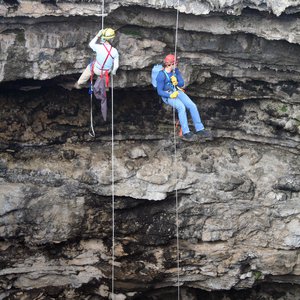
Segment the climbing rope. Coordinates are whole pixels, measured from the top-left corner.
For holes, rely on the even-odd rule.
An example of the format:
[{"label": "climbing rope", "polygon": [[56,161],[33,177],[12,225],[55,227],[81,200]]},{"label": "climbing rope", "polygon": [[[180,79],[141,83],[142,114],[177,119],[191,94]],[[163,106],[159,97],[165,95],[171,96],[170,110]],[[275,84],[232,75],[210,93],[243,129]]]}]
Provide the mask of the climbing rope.
[{"label": "climbing rope", "polygon": [[175,37],[175,43],[174,50],[175,62],[177,59],[177,51],[178,35],[179,19],[179,8],[178,10],[179,4],[179,0],[178,0],[177,4],[176,15],[176,22]]},{"label": "climbing rope", "polygon": [[[112,198],[111,202],[112,206],[112,258],[111,281],[111,299],[114,300],[115,298],[114,284],[115,274],[115,200],[114,171],[114,108],[114,100],[113,89],[114,91],[113,84],[113,76],[111,73],[111,123],[112,121],[111,128],[111,179],[112,183],[111,188],[112,194]],[[91,105],[90,114],[90,129],[89,134],[93,137],[95,137],[95,134],[93,126],[93,112],[92,108],[93,100],[93,76],[91,76],[90,89],[89,88],[90,98],[90,107]],[[104,0],[102,0],[101,11],[102,20],[101,21],[101,29],[104,30],[104,18],[106,15],[104,12]],[[91,68],[93,68],[93,64],[91,64]]]},{"label": "climbing rope", "polygon": [[102,5],[101,9],[102,15],[101,28],[103,31],[104,25],[104,0],[102,2]]},{"label": "climbing rope", "polygon": [[[91,137],[95,137],[95,133],[93,125],[93,107],[92,109],[93,103],[93,76],[91,75],[90,77],[90,86],[89,90],[90,98],[90,127],[89,134]],[[92,75],[93,71],[93,64],[91,61],[90,66]]]},{"label": "climbing rope", "polygon": [[[176,233],[177,265],[177,296],[178,300],[180,300],[180,257],[179,236],[179,228],[178,201],[178,193],[177,184],[178,180],[177,163],[177,151],[176,130],[176,121],[175,110],[175,106],[173,106],[173,125],[174,131],[173,129],[174,149],[174,153],[175,175],[175,181],[176,179],[175,188],[175,197],[176,201],[175,205],[176,221]],[[175,63],[177,60],[177,48],[178,38],[179,16],[179,0],[177,1],[176,16],[176,21],[175,40],[174,53],[175,59]]]},{"label": "climbing rope", "polygon": [[112,187],[112,275],[111,281],[112,287],[112,300],[114,300],[114,282],[115,272],[114,268],[115,262],[115,200],[114,193],[115,195],[114,184],[114,113],[113,82],[113,75],[111,75],[111,165],[112,171],[111,175]]},{"label": "climbing rope", "polygon": [[[114,285],[115,273],[115,190],[114,181],[115,183],[114,174],[114,92],[114,87],[113,76],[111,73],[111,180],[112,184],[111,187],[112,197],[111,201],[112,209],[112,258],[111,279],[111,299],[114,300],[115,298],[115,289]],[[102,15],[102,25],[101,23],[102,29],[101,27],[102,31],[104,27],[104,0],[102,0],[102,9],[101,7]]]},{"label": "climbing rope", "polygon": [[[114,87],[113,76],[111,73],[111,183],[112,181],[111,187],[112,197],[111,201],[112,211],[112,257],[111,280],[111,299],[114,300],[115,298],[115,289],[114,285],[115,273],[115,190],[114,181],[115,183],[114,174],[114,92]],[[104,0],[102,0],[102,7],[101,9],[102,13],[102,17],[101,28],[103,31],[104,25]]]},{"label": "climbing rope", "polygon": [[[95,133],[93,125],[93,95],[93,76],[91,76],[90,85],[89,93],[90,95],[90,127],[89,134],[91,137],[95,137]],[[101,18],[102,16],[101,23],[101,28],[103,31],[104,25],[104,16],[105,18],[104,9],[104,0],[102,0],[101,13]],[[93,68],[92,62],[91,64],[91,68]],[[93,71],[92,69],[91,71]]]}]

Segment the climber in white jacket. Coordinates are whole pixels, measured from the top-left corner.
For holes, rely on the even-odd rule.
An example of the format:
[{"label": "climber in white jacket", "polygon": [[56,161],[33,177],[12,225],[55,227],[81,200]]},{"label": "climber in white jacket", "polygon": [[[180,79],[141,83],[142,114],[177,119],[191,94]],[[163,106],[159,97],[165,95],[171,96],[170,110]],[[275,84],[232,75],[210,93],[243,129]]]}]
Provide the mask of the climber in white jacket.
[{"label": "climber in white jacket", "polygon": [[[100,30],[97,35],[93,38],[89,44],[90,48],[96,53],[96,59],[86,67],[82,74],[76,83],[74,88],[79,88],[90,79],[93,74],[106,77],[106,81],[108,82],[108,73],[115,75],[117,70],[119,66],[119,54],[116,48],[112,47],[109,41],[115,37],[115,31],[110,28],[105,28],[107,29]],[[96,43],[100,37],[100,44]]]}]

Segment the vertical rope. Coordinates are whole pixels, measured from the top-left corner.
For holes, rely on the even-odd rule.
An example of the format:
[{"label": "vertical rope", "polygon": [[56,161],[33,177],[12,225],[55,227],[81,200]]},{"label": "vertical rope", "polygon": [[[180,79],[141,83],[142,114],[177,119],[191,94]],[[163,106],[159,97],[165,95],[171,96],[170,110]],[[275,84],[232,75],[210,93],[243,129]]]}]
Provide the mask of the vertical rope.
[{"label": "vertical rope", "polygon": [[[111,201],[112,209],[112,259],[111,280],[111,299],[114,300],[115,298],[115,289],[114,285],[115,273],[115,191],[114,180],[115,182],[114,175],[114,95],[113,93],[114,89],[113,76],[111,73],[111,180],[112,184],[111,187],[112,197]],[[102,15],[101,28],[103,31],[104,27],[104,0],[102,0],[102,5],[101,9]]]},{"label": "vertical rope", "polygon": [[177,2],[176,17],[176,23],[175,38],[175,44],[174,49],[175,47],[174,52],[175,60],[177,60],[177,49],[178,35],[179,19],[179,9],[178,11],[179,4],[179,0]]},{"label": "vertical rope", "polygon": [[111,277],[112,283],[112,299],[115,299],[114,292],[114,283],[115,271],[114,267],[115,263],[115,198],[114,194],[115,194],[114,188],[115,190],[114,183],[114,110],[113,79],[113,75],[111,75],[111,118],[112,122],[111,127],[111,163],[112,173],[111,177],[112,183],[112,275],[112,279]]},{"label": "vertical rope", "polygon": [[174,151],[174,155],[175,175],[175,181],[176,179],[175,186],[175,197],[176,201],[175,205],[176,229],[176,240],[177,258],[176,256],[177,264],[177,292],[178,300],[180,299],[180,261],[179,263],[180,258],[179,251],[180,251],[179,246],[179,225],[178,206],[178,193],[177,184],[178,180],[177,163],[177,150],[176,131],[176,127],[175,108],[173,108],[173,121],[174,125],[173,127]]},{"label": "vertical rope", "polygon": [[102,0],[102,6],[101,10],[102,12],[102,16],[101,29],[105,28],[104,27],[104,0]]},{"label": "vertical rope", "polygon": [[[93,125],[93,107],[92,109],[93,103],[93,92],[91,89],[90,95],[90,129],[89,134],[91,137],[95,137],[95,133]],[[91,87],[92,89],[92,79],[91,81]]]},{"label": "vertical rope", "polygon": [[[177,151],[176,130],[176,124],[175,111],[175,107],[173,107],[173,124],[174,128],[173,132],[174,144],[174,154],[175,174],[175,178],[176,182],[175,187],[175,195],[176,203],[175,207],[176,221],[176,238],[177,260],[177,296],[178,300],[180,300],[180,257],[179,236],[179,225],[178,204],[178,193],[177,184],[178,180],[177,163]],[[175,43],[174,49],[175,63],[177,60],[177,47],[178,38],[179,16],[179,9],[178,11],[179,4],[179,0],[177,1],[176,18]]]},{"label": "vertical rope", "polygon": [[[115,188],[114,183],[115,179],[114,168],[114,87],[113,76],[111,73],[111,180],[112,184],[111,187],[112,197],[111,201],[112,211],[112,257],[111,280],[111,299],[114,300],[115,298],[115,288],[114,284],[115,276]],[[104,0],[102,0],[102,30],[104,27]]]},{"label": "vertical rope", "polygon": [[[93,125],[93,95],[92,97],[93,91],[93,78],[91,77],[90,87],[91,91],[90,92],[91,96],[90,101],[90,127],[89,134],[91,137],[95,137],[95,133]],[[105,28],[104,27],[104,0],[102,0],[101,15],[102,15],[101,24],[101,29]]]},{"label": "vertical rope", "polygon": [[[93,125],[93,75],[90,76],[90,86],[89,90],[90,98],[90,127],[89,134],[91,137],[95,137],[95,133]],[[93,64],[91,61],[90,66],[91,75],[93,73]]]}]

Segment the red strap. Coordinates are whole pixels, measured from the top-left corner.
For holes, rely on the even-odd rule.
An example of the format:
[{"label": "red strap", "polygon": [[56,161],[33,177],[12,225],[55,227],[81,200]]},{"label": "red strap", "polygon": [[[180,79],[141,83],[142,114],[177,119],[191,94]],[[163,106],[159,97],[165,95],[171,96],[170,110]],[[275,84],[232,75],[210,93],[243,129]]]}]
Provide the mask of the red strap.
[{"label": "red strap", "polygon": [[[101,73],[102,73],[100,76],[101,76],[102,79],[103,75],[102,71],[104,70],[103,69],[103,68],[109,56],[111,56],[113,58],[111,54],[112,47],[112,45],[108,51],[108,49],[104,43],[103,45],[108,53],[102,65],[101,70],[102,70]],[[105,70],[104,74],[105,78],[106,87],[110,86],[109,85],[109,75],[108,70]]]},{"label": "red strap", "polygon": [[181,121],[177,120],[176,125],[176,129],[179,128],[178,136],[179,134],[180,138],[183,134],[182,133],[182,128],[180,124],[180,122]]},{"label": "red strap", "polygon": [[95,61],[94,60],[91,64],[91,74],[90,78],[91,84],[93,82],[94,70]]},{"label": "red strap", "polygon": [[109,85],[109,75],[108,70],[105,71],[105,75],[106,87],[110,86]]},{"label": "red strap", "polygon": [[[109,85],[109,75],[108,70],[104,70],[103,69],[104,66],[109,56],[110,56],[113,58],[112,54],[111,56],[112,45],[111,47],[108,51],[108,49],[104,43],[103,45],[108,53],[101,67],[101,74],[99,75],[101,79],[103,76],[103,75],[105,76],[106,87],[110,86]],[[91,83],[94,75],[94,70],[95,60],[92,64],[91,69]],[[104,72],[104,74],[103,74],[103,70]]]},{"label": "red strap", "polygon": [[111,53],[112,47],[111,45],[111,48],[108,50],[105,44],[103,44],[103,45],[108,53],[102,65],[101,69],[103,69],[104,66],[109,56],[111,56],[113,58],[110,53]]}]

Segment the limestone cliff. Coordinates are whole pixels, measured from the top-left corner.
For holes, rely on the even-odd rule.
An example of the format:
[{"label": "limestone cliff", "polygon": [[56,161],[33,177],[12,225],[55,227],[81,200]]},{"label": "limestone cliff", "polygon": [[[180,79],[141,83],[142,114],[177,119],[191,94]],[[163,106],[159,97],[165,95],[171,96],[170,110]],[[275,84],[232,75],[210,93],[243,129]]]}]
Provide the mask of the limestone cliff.
[{"label": "limestone cliff", "polygon": [[[176,194],[178,199],[181,299],[300,299],[300,164],[299,160],[300,142],[300,1],[286,0],[228,0],[178,1],[158,0],[128,1],[105,1],[105,25],[118,29],[114,45],[120,51],[120,67],[114,79],[114,189],[115,211],[115,299],[177,299]],[[0,289],[0,299],[108,299],[111,295],[112,213],[111,116],[106,123],[101,117],[99,104],[94,101],[93,106],[96,138],[89,137],[90,115],[90,99],[86,88],[79,91],[71,88],[93,55],[87,44],[100,28],[102,1],[65,0],[49,1],[1,0],[0,5]],[[177,50],[188,93],[198,106],[205,126],[213,132],[214,140],[189,144],[176,137],[176,157],[174,151],[172,111],[164,106],[151,86],[150,75],[153,64],[160,63],[165,55],[174,51],[176,8],[180,11]],[[108,92],[110,108],[112,90]]]}]

